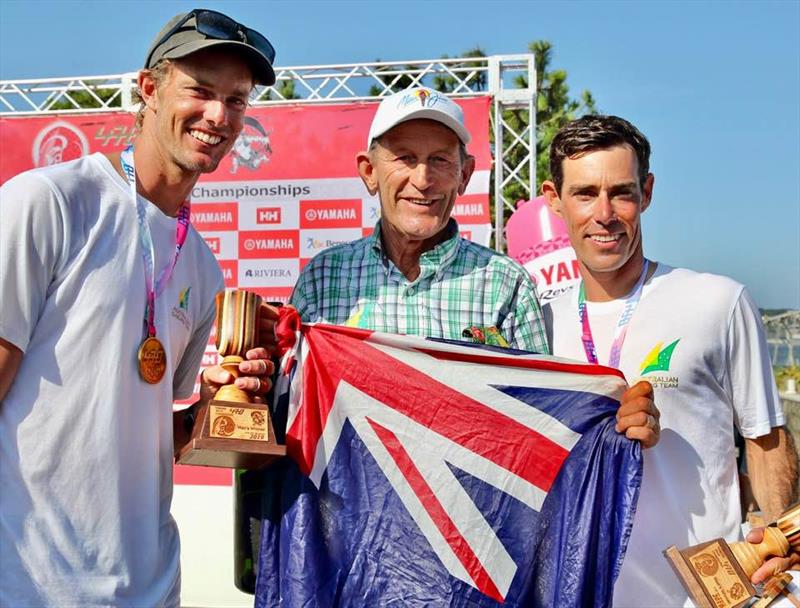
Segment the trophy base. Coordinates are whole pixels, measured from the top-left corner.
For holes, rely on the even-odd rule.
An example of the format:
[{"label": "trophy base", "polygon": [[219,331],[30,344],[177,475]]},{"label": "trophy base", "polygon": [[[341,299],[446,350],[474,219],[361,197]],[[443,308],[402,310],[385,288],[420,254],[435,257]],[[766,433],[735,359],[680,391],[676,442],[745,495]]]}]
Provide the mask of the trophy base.
[{"label": "trophy base", "polygon": [[268,407],[264,404],[231,402],[212,400],[207,403],[199,406],[190,440],[180,450],[176,457],[177,464],[185,465],[218,467],[242,469],[260,469],[279,457],[286,456],[286,447],[277,443]]},{"label": "trophy base", "polygon": [[683,585],[698,608],[737,608],[756,595],[755,589],[737,561],[727,543],[721,538],[680,550],[673,546],[665,550],[664,554]]}]

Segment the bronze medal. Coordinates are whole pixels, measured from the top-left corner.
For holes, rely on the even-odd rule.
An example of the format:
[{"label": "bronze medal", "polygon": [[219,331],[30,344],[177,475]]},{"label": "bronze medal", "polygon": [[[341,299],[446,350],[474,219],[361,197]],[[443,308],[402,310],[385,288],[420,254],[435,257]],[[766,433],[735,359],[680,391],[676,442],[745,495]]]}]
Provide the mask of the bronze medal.
[{"label": "bronze medal", "polygon": [[140,375],[145,382],[152,384],[156,384],[160,382],[163,377],[166,370],[166,354],[163,346],[157,338],[153,337],[148,337],[142,343],[137,354]]}]

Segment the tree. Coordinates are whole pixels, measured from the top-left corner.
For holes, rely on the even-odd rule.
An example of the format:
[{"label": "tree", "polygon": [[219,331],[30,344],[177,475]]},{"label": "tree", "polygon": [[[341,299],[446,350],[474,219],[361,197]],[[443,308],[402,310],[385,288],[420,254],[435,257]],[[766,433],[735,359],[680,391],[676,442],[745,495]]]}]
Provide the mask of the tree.
[{"label": "tree", "polygon": [[[537,40],[529,44],[529,50],[533,54],[537,78],[536,89],[537,93],[536,106],[536,170],[537,178],[534,192],[538,193],[542,181],[549,179],[549,147],[557,131],[568,122],[583,115],[596,113],[597,109],[593,95],[587,89],[582,92],[579,99],[570,98],[566,70],[551,70],[552,46],[549,41]],[[515,85],[524,88],[528,86],[527,76],[518,76]],[[519,117],[527,126],[528,122],[527,112]]]},{"label": "tree", "polygon": [[[387,89],[392,93],[398,92],[416,85],[415,81],[407,72],[418,69],[416,66],[407,66],[399,71],[406,72],[401,74],[393,73],[398,72],[397,66],[389,66],[378,69],[378,77],[386,86],[372,85],[369,90],[369,96],[374,97],[380,96]],[[380,62],[380,58],[375,61]],[[384,74],[379,72],[389,72]]]},{"label": "tree", "polygon": [[[449,64],[449,69],[458,74],[459,78],[449,75],[438,75],[433,78],[433,88],[444,93],[451,93],[457,90],[462,81],[466,82],[470,90],[478,92],[486,90],[487,80],[485,71],[477,71],[472,75],[469,70],[482,66],[484,62],[475,62],[465,61],[454,64]],[[477,46],[462,53],[459,57],[468,58],[485,58],[486,54],[484,50]],[[448,59],[448,55],[444,55],[442,59]],[[459,91],[464,92],[463,86]]]},{"label": "tree", "polygon": [[[296,93],[294,79],[290,78],[286,79],[279,79],[271,89],[268,89],[264,95],[259,97],[259,101],[280,100],[291,100],[300,99],[300,95]],[[274,89],[275,94],[272,93]]]},{"label": "tree", "polygon": [[[84,90],[69,91],[65,94],[62,94],[53,104],[47,107],[47,111],[68,110],[89,109],[105,107],[114,108],[121,108],[121,95],[119,89],[95,87],[88,87]],[[110,99],[112,103],[107,103]]]}]

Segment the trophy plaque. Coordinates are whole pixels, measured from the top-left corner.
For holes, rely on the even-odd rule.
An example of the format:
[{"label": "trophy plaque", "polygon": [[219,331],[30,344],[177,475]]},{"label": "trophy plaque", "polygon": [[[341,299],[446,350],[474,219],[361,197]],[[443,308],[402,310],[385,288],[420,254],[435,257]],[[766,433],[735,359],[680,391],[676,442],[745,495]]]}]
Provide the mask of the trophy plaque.
[{"label": "trophy plaque", "polygon": [[[198,406],[189,442],[181,448],[176,458],[178,464],[250,469],[261,468],[276,458],[286,454],[286,447],[277,443],[269,410],[266,404],[254,403],[250,394],[232,384],[221,386],[213,399]],[[258,316],[263,299],[256,294],[242,290],[227,289],[216,296],[217,350],[223,358],[221,366],[235,378],[239,376],[239,365],[244,359],[246,352],[256,346],[258,331]]]},{"label": "trophy plaque", "polygon": [[[762,542],[758,544],[743,542],[728,543],[721,538],[682,549],[672,546],[663,552],[698,608],[735,608],[741,606],[751,598],[757,596],[756,591],[750,581],[752,574],[770,557],[784,557],[791,551],[800,552],[800,502],[785,512],[775,523],[764,528],[764,536]],[[765,586],[765,594],[781,586],[782,579],[776,580],[772,578]]]}]

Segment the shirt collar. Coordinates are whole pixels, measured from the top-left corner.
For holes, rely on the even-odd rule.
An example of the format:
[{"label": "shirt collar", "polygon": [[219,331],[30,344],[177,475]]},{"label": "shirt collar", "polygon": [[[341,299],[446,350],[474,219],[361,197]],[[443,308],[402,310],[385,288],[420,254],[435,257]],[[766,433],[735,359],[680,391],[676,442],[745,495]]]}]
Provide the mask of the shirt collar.
[{"label": "shirt collar", "polygon": [[[456,257],[460,247],[461,240],[456,219],[450,218],[445,229],[445,240],[429,251],[423,253],[420,259],[420,276],[417,280],[433,275],[450,265]],[[382,263],[387,270],[394,267],[383,251],[380,228],[381,224],[379,219],[372,234],[368,238],[368,244],[370,249]]]}]

